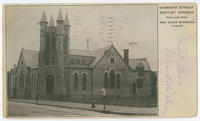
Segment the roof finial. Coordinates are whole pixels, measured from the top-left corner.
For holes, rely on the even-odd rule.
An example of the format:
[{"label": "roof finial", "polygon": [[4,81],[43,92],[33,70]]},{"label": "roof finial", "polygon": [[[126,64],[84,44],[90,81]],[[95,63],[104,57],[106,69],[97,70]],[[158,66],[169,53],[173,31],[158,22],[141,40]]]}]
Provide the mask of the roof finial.
[{"label": "roof finial", "polygon": [[52,14],[49,20],[49,26],[56,26],[54,24],[54,20]]},{"label": "roof finial", "polygon": [[44,9],[43,11],[42,17],[40,21],[41,22],[47,22],[47,19],[46,14]]},{"label": "roof finial", "polygon": [[67,11],[65,17],[64,25],[69,25],[69,20]]},{"label": "roof finial", "polygon": [[61,9],[59,9],[58,18],[57,16],[57,21],[61,21],[62,20],[63,21],[62,13]]}]

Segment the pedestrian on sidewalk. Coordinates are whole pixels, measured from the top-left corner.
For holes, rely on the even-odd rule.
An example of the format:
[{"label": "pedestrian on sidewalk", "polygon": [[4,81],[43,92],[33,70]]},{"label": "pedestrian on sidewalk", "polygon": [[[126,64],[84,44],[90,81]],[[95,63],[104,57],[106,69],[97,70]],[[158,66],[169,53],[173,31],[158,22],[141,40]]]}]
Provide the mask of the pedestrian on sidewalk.
[{"label": "pedestrian on sidewalk", "polygon": [[103,102],[103,107],[105,108],[103,108],[105,112],[106,106],[106,92],[105,88],[102,88],[102,92]]}]

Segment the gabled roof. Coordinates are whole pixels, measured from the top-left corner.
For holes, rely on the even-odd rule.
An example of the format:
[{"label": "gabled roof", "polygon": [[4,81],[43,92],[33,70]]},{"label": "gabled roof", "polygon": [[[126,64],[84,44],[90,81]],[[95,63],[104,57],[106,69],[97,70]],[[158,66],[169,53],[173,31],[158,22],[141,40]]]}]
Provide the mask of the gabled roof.
[{"label": "gabled roof", "polygon": [[86,50],[82,50],[72,49],[70,51],[70,55],[81,56],[85,56],[94,57],[95,58],[93,62],[90,64],[90,68],[91,67],[95,66],[98,61],[102,58],[105,52],[105,51],[109,50],[112,46],[113,45],[110,45],[103,48],[101,48],[94,50],[90,51]]},{"label": "gabled roof", "polygon": [[70,49],[70,55],[81,56],[94,56],[93,51],[82,50],[76,49]]},{"label": "gabled roof", "polygon": [[31,68],[38,68],[38,63],[39,51],[26,49],[22,49],[22,53],[25,61],[26,66],[30,67]]},{"label": "gabled roof", "polygon": [[140,63],[144,66],[144,70],[147,71],[151,71],[149,64],[146,58],[141,58],[137,59],[129,59],[129,66],[134,70],[136,70],[136,66],[140,65]]},{"label": "gabled roof", "polygon": [[96,65],[104,55],[105,52],[109,50],[112,46],[113,45],[108,45],[110,46],[106,46],[106,47],[94,50],[93,53],[94,54],[96,58],[95,59],[91,64],[90,66],[92,67]]}]

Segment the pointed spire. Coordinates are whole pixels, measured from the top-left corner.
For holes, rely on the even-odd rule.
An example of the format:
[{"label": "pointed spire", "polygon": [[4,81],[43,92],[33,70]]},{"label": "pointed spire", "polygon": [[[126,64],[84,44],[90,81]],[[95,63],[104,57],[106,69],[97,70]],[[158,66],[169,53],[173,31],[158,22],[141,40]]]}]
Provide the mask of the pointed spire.
[{"label": "pointed spire", "polygon": [[43,10],[42,18],[41,18],[40,22],[47,22],[47,19],[45,11]]},{"label": "pointed spire", "polygon": [[62,13],[61,9],[60,9],[58,14],[57,21],[63,21]]},{"label": "pointed spire", "polygon": [[49,26],[56,26],[54,24],[54,20],[52,14],[49,20]]},{"label": "pointed spire", "polygon": [[69,25],[69,23],[68,14],[66,12],[65,18],[64,25]]}]

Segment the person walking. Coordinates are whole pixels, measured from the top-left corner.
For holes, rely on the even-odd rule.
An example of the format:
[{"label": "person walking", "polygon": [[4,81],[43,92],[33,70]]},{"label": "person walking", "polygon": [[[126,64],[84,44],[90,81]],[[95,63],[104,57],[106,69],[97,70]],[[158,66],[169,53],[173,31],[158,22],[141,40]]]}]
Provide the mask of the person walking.
[{"label": "person walking", "polygon": [[102,92],[103,102],[103,108],[105,112],[106,106],[106,92],[105,88],[102,88]]}]

